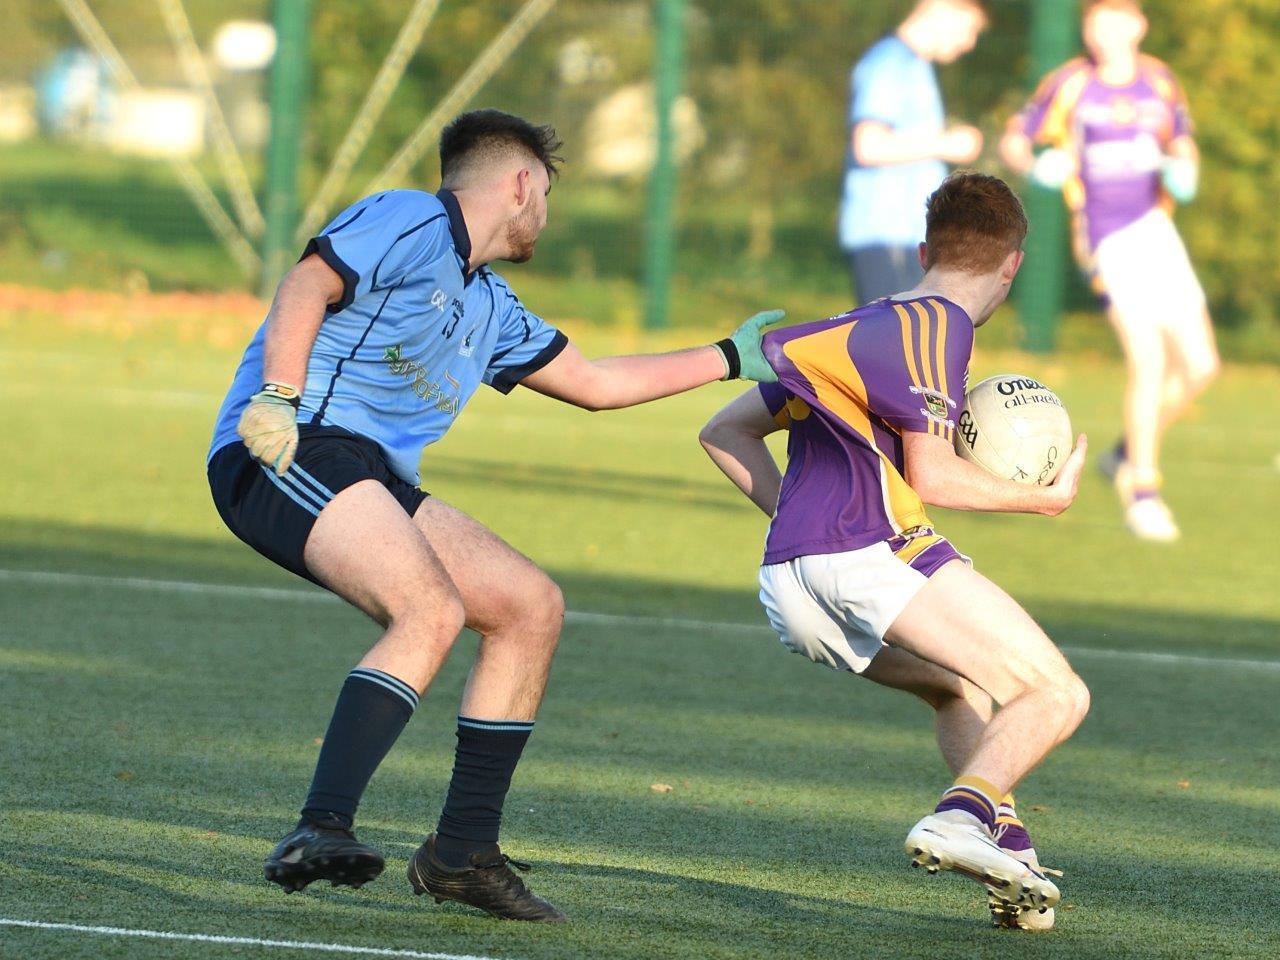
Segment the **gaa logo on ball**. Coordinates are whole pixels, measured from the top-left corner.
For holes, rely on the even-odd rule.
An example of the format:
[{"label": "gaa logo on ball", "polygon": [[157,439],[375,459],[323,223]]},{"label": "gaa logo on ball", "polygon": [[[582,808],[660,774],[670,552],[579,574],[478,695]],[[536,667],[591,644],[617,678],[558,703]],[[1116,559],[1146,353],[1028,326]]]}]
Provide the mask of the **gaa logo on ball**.
[{"label": "gaa logo on ball", "polygon": [[964,407],[957,420],[955,444],[958,455],[997,476],[1027,484],[1045,485],[1052,482],[1072,449],[1072,429],[1065,406],[1053,391],[1030,377],[1005,374],[985,379],[968,391]]}]

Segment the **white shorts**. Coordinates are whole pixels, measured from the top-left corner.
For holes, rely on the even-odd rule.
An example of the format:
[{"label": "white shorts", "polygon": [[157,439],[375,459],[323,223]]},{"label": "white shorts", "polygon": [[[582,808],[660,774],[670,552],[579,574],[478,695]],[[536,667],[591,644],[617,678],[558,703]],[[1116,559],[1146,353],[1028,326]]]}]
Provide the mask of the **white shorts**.
[{"label": "white shorts", "polygon": [[1138,356],[1160,355],[1163,336],[1173,340],[1191,377],[1210,373],[1217,359],[1212,331],[1205,319],[1205,296],[1176,228],[1165,210],[1157,208],[1100,241],[1094,253],[1094,267],[1130,347]]},{"label": "white shorts", "polygon": [[965,560],[946,539],[929,531],[921,536],[877,543],[861,549],[838,553],[806,556],[760,567],[760,598],[782,643],[793,652],[835,669],[861,673],[884,646],[884,635],[934,572],[953,559]]}]

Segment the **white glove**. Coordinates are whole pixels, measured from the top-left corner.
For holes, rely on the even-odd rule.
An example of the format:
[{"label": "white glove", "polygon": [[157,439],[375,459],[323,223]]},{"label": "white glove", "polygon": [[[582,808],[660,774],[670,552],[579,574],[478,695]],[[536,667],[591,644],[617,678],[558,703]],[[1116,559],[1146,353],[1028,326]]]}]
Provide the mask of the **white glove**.
[{"label": "white glove", "polygon": [[1060,190],[1075,172],[1076,168],[1075,160],[1069,152],[1058,148],[1049,148],[1038,154],[1030,171],[1030,179],[1039,185],[1049,189]]},{"label": "white glove", "polygon": [[1162,169],[1162,182],[1166,191],[1180,204],[1188,203],[1194,199],[1198,191],[1198,164],[1192,159],[1185,157],[1166,157]]}]

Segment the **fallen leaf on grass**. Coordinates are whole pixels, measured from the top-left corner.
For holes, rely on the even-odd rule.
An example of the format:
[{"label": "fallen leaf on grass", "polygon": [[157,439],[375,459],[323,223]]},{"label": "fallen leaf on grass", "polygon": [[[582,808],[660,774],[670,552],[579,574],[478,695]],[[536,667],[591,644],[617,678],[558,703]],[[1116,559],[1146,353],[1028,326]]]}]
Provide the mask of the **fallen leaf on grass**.
[{"label": "fallen leaf on grass", "polygon": [[133,772],[124,770],[115,773],[114,775],[116,779],[123,781],[128,781],[134,778]]},{"label": "fallen leaf on grass", "polygon": [[668,793],[672,792],[674,788],[671,785],[663,783],[653,783],[650,787],[651,791],[658,793]]},{"label": "fallen leaf on grass", "polygon": [[1191,784],[1189,780],[1181,780],[1177,782],[1177,787],[1181,789],[1188,789]]}]

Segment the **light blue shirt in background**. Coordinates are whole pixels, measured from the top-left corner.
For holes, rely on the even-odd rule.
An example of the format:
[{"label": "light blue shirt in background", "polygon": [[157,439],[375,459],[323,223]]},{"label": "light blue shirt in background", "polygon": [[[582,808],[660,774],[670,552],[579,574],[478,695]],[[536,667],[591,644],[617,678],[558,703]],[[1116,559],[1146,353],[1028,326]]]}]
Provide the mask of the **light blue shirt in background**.
[{"label": "light blue shirt in background", "polygon": [[[926,200],[947,175],[947,166],[939,159],[887,166],[861,167],[853,159],[851,134],[848,141],[839,227],[840,245],[846,250],[878,245],[909,246],[924,240]],[[886,124],[898,132],[938,135],[945,129],[945,114],[933,64],[919,56],[896,35],[889,35],[870,48],[851,72],[850,133],[858,122],[875,121]]]}]

